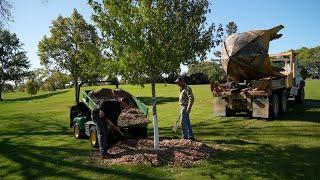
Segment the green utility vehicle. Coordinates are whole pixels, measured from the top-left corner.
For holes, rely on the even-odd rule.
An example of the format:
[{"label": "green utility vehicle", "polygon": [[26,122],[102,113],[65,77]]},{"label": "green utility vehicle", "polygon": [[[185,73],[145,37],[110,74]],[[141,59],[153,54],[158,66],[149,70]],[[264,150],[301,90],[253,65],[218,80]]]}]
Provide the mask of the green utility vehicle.
[{"label": "green utility vehicle", "polygon": [[[97,82],[81,82],[78,86],[76,94],[76,105],[72,106],[70,110],[70,128],[73,128],[74,136],[77,139],[83,139],[88,138],[90,141],[92,147],[98,147],[97,134],[96,125],[91,116],[92,111],[98,107],[97,102],[94,101],[90,95],[91,90],[85,90],[82,94],[82,98],[80,102],[80,89],[83,84],[88,83],[92,83],[111,82],[109,81],[99,81]],[[129,98],[129,102],[130,106],[135,107],[142,112],[146,120],[132,123],[130,121],[126,121],[123,123],[116,123],[117,125],[116,127],[112,126],[108,126],[108,140],[109,146],[124,138],[132,138],[139,139],[146,138],[147,134],[148,114],[148,107],[134,96],[130,95]],[[118,85],[116,85],[116,89],[118,89]],[[106,97],[101,97],[104,99]]]}]

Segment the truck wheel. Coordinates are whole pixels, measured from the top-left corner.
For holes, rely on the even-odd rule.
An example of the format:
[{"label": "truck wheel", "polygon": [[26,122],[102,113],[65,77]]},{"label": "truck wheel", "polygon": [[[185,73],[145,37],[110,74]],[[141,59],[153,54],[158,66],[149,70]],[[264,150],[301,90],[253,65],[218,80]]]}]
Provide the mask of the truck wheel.
[{"label": "truck wheel", "polygon": [[94,126],[93,125],[90,129],[90,135],[89,137],[90,143],[93,148],[97,148],[98,146],[98,141],[96,127]]},{"label": "truck wheel", "polygon": [[74,136],[76,139],[80,139],[84,137],[84,131],[80,128],[78,124],[76,124],[73,126],[74,132]]},{"label": "truck wheel", "polygon": [[302,88],[298,90],[298,93],[296,97],[295,95],[295,101],[300,104],[303,104],[305,99],[305,93],[304,88]]},{"label": "truck wheel", "polygon": [[288,99],[287,95],[284,91],[281,95],[280,110],[280,112],[284,113],[287,112],[288,100]]},{"label": "truck wheel", "polygon": [[279,112],[280,108],[279,99],[277,94],[273,94],[271,98],[270,111],[270,117],[273,118],[277,118],[279,116]]}]

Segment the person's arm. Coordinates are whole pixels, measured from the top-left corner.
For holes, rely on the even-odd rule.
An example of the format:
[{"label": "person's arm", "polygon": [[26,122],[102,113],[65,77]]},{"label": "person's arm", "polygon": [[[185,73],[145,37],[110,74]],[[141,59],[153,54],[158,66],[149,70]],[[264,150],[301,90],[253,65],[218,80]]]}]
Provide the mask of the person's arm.
[{"label": "person's arm", "polygon": [[192,92],[192,90],[193,89],[189,88],[187,90],[188,103],[187,112],[190,113],[191,111],[192,106],[194,102],[194,96]]}]

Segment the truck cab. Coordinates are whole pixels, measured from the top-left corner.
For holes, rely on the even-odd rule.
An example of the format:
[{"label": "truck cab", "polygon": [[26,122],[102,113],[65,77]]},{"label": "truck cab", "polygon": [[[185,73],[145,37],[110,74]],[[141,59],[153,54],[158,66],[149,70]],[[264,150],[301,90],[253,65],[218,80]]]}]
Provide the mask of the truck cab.
[{"label": "truck cab", "polygon": [[287,87],[289,97],[293,98],[294,97],[297,103],[302,103],[304,102],[305,95],[304,90],[305,83],[303,77],[302,78],[300,74],[300,70],[298,67],[298,59],[295,58],[296,53],[292,50],[290,51],[285,53],[271,54],[269,55],[272,65],[274,68],[278,68],[280,69],[280,73],[284,74],[286,76],[285,81],[286,89]]}]

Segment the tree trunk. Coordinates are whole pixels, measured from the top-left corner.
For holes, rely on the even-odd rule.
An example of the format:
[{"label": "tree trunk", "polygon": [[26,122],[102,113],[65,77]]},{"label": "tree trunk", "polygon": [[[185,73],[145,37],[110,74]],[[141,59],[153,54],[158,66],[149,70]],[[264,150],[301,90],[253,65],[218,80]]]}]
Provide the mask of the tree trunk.
[{"label": "tree trunk", "polygon": [[152,90],[152,107],[153,119],[154,135],[154,147],[156,150],[159,149],[159,139],[158,122],[157,118],[156,103],[156,95],[155,82],[155,78],[152,78],[151,82]]},{"label": "tree trunk", "polygon": [[2,98],[2,89],[3,91],[2,87],[3,89],[3,84],[0,83],[0,101],[4,100]]},{"label": "tree trunk", "polygon": [[75,76],[74,78],[74,82],[75,94],[75,103],[77,103],[79,98],[78,95],[80,92],[78,94],[77,90],[78,92],[78,80]]}]

